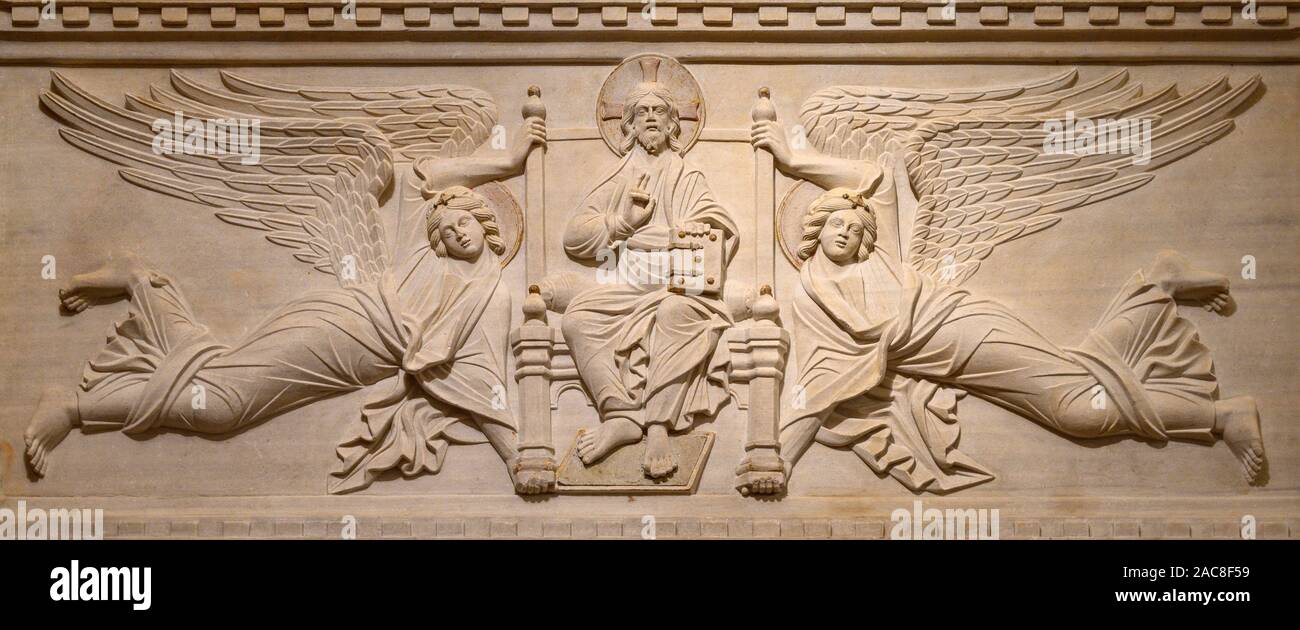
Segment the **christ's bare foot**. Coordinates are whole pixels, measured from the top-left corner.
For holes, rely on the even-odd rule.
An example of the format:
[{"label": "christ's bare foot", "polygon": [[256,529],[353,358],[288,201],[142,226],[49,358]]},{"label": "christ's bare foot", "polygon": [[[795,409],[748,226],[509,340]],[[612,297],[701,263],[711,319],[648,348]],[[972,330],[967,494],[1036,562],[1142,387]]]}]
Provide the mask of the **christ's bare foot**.
[{"label": "christ's bare foot", "polygon": [[663,424],[656,423],[649,426],[646,432],[647,444],[643,464],[643,470],[645,475],[653,479],[660,479],[670,476],[677,468],[677,463],[668,438],[667,427]]},{"label": "christ's bare foot", "polygon": [[1232,452],[1241,462],[1243,474],[1248,482],[1253,484],[1261,479],[1261,474],[1266,468],[1267,463],[1260,428],[1258,410],[1254,399],[1249,396],[1239,396],[1215,402],[1216,425],[1222,428],[1222,438]]},{"label": "christ's bare foot", "polygon": [[73,313],[79,313],[92,305],[95,300],[113,299],[127,295],[132,280],[142,274],[149,273],[148,268],[135,254],[124,253],[116,255],[108,262],[96,270],[87,273],[75,275],[67,285],[59,291],[60,301],[66,310]]},{"label": "christ's bare foot", "polygon": [[63,440],[72,428],[78,424],[78,415],[75,396],[70,390],[50,388],[44,392],[24,434],[27,462],[32,472],[43,477],[48,469],[48,453]]},{"label": "christ's bare foot", "polygon": [[636,423],[629,419],[615,416],[605,420],[598,428],[589,432],[585,430],[580,431],[577,438],[577,452],[583,464],[589,466],[600,461],[619,447],[640,441],[642,434],[642,430]]},{"label": "christ's bare foot", "polygon": [[1195,269],[1183,255],[1170,250],[1166,250],[1159,253],[1149,270],[1150,278],[1178,302],[1193,304],[1222,315],[1230,315],[1235,309],[1235,303],[1229,292],[1229,279],[1225,276]]}]

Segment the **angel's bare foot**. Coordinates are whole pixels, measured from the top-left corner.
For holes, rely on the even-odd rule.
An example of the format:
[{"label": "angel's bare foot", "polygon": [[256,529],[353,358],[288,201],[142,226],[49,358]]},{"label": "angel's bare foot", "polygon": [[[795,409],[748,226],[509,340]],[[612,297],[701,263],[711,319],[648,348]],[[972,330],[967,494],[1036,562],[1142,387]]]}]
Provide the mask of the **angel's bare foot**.
[{"label": "angel's bare foot", "polygon": [[577,439],[577,452],[583,464],[589,466],[598,462],[618,448],[622,446],[640,441],[642,434],[642,430],[636,423],[629,419],[615,416],[607,419],[596,429],[589,432],[585,430],[579,432]]},{"label": "angel's bare foot", "polygon": [[1178,302],[1193,304],[1222,315],[1230,315],[1235,309],[1235,303],[1229,292],[1229,279],[1225,276],[1195,269],[1183,255],[1174,251],[1166,250],[1159,253],[1149,269],[1150,279],[1157,284]]},{"label": "angel's bare foot", "polygon": [[668,437],[667,428],[664,424],[657,423],[649,426],[646,432],[647,444],[642,467],[645,475],[653,479],[660,479],[670,476],[677,468],[677,463]]},{"label": "angel's bare foot", "polygon": [[778,456],[763,454],[761,455],[747,455],[736,470],[737,478],[736,489],[744,496],[781,494],[786,489],[790,472],[790,465]]},{"label": "angel's bare foot", "polygon": [[59,291],[60,301],[66,310],[73,313],[78,313],[91,306],[94,300],[111,299],[127,295],[132,280],[141,274],[148,273],[148,268],[135,254],[123,253],[115,256],[102,266],[91,272],[75,275],[66,286]]},{"label": "angel's bare foot", "polygon": [[548,458],[544,459],[529,458],[531,459],[516,459],[509,463],[516,492],[522,495],[532,495],[548,493],[554,490],[556,479],[554,461]]},{"label": "angel's bare foot", "polygon": [[1255,400],[1249,396],[1239,396],[1215,402],[1216,426],[1222,429],[1221,437],[1231,451],[1241,462],[1243,475],[1251,485],[1257,482],[1267,465],[1259,422],[1259,416]]},{"label": "angel's bare foot", "polygon": [[78,423],[79,418],[75,395],[71,390],[50,388],[43,393],[24,435],[26,447],[26,459],[29,467],[36,476],[44,476],[48,468],[50,451],[59,444]]}]

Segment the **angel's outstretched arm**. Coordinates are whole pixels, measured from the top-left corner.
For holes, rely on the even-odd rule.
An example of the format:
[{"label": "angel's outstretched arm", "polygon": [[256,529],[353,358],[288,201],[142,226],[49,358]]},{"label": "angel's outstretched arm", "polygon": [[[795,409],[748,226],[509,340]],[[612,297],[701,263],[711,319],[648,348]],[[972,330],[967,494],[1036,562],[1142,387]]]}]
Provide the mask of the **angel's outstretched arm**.
[{"label": "angel's outstretched arm", "polygon": [[813,149],[796,152],[790,147],[784,128],[776,121],[761,121],[753,124],[751,131],[751,142],[757,148],[767,149],[773,155],[776,168],[788,176],[809,181],[822,188],[829,189],[840,187],[858,189],[875,187],[883,173],[877,165],[868,161],[838,158],[825,155]]},{"label": "angel's outstretched arm", "polygon": [[[881,166],[869,160],[844,159],[826,155],[812,148],[796,152],[790,147],[784,128],[775,121],[760,121],[753,124],[751,131],[751,141],[754,147],[769,151],[773,156],[773,162],[777,169],[787,176],[808,181],[824,189],[845,188],[857,190],[894,190],[889,182],[883,182],[886,176],[892,177],[892,173],[885,173]],[[888,244],[886,251],[902,258],[902,245],[898,238],[898,210],[897,197],[891,192],[877,209],[877,242]],[[888,165],[894,163],[887,156],[880,163]]]},{"label": "angel's outstretched arm", "polygon": [[471,188],[490,182],[516,176],[522,173],[528,155],[534,148],[546,145],[546,122],[539,118],[528,118],[524,122],[511,147],[503,153],[481,156],[471,156],[447,159],[427,157],[417,160],[414,167],[423,180],[425,188],[440,190],[455,186]]}]

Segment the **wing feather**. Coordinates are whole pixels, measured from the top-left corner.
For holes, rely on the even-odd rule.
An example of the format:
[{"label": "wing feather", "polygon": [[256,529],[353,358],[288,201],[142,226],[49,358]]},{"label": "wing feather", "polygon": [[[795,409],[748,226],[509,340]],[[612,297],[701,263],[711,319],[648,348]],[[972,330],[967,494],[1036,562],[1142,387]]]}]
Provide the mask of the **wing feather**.
[{"label": "wing feather", "polygon": [[[213,208],[217,218],[227,224],[262,231],[270,243],[292,249],[294,258],[323,272],[337,275],[342,285],[373,281],[388,265],[387,242],[379,215],[379,200],[392,185],[394,153],[410,160],[423,155],[454,156],[471,154],[489,135],[498,115],[494,101],[483,91],[461,86],[419,86],[392,88],[307,88],[260,82],[221,72],[222,86],[211,86],[173,70],[166,86],[151,85],[147,96],[125,95],[125,107],[115,106],[87,92],[59,72],[52,72],[50,86],[39,98],[47,110],[64,125],[59,134],[72,145],[116,165],[123,179],[142,188]],[[193,151],[160,149],[160,131],[179,124],[186,147],[226,147],[226,125],[234,119],[256,120],[257,159],[220,150]]]},{"label": "wing feather", "polygon": [[[980,90],[920,91],[851,86],[834,87],[816,93],[804,105],[801,118],[810,141],[823,152],[840,157],[873,160],[885,151],[900,154],[917,200],[906,253],[912,266],[943,281],[959,283],[969,278],[998,245],[1039,232],[1059,222],[1060,213],[1132,191],[1154,179],[1152,171],[1184,157],[1226,135],[1233,128],[1232,114],[1259,89],[1260,77],[1254,76],[1234,87],[1224,75],[1181,95],[1173,84],[1145,94],[1141,83],[1130,83],[1127,70],[1119,70],[1077,86],[1074,71],[1023,85]],[[1126,120],[1149,124],[1149,156],[1085,151],[1048,151],[1048,123],[1068,116],[1081,120]]]}]

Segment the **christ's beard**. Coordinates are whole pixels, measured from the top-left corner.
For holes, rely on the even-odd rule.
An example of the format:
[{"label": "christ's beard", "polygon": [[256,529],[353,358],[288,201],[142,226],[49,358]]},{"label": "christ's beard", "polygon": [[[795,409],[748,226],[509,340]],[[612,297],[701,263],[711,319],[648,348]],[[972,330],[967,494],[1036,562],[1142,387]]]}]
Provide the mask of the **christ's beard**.
[{"label": "christ's beard", "polygon": [[662,152],[667,144],[667,135],[658,129],[648,129],[638,134],[637,138],[639,143],[650,155],[657,155]]}]

